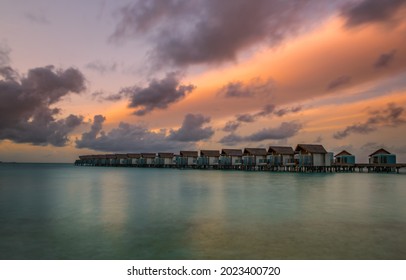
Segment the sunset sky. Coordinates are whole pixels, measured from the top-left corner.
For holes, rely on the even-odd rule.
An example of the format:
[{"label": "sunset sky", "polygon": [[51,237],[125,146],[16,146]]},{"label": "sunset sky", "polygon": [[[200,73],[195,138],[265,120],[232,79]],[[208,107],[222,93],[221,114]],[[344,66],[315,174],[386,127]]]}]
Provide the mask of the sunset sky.
[{"label": "sunset sky", "polygon": [[94,154],[140,152],[176,152],[180,150],[261,147],[272,145],[287,145],[295,147],[299,143],[321,143],[329,151],[337,153],[344,149],[356,155],[356,162],[367,162],[369,154],[382,147],[397,155],[398,162],[406,162],[406,0],[318,0],[296,1],[266,0],[160,0],[130,1],[0,0],[0,161],[37,162],[73,162],[80,154]]}]

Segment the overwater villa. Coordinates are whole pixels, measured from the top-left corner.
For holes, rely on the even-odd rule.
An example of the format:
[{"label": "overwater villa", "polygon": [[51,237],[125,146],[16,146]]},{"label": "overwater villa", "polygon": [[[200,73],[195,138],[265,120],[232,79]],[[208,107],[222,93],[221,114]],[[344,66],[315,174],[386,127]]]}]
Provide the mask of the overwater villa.
[{"label": "overwater villa", "polygon": [[145,167],[150,167],[154,166],[155,162],[156,154],[154,153],[141,153],[140,158],[137,165]]},{"label": "overwater villa", "polygon": [[253,166],[263,166],[267,164],[267,152],[265,148],[245,148],[243,152],[243,165],[248,167]]},{"label": "overwater villa", "polygon": [[116,154],[115,165],[122,166],[126,166],[128,163],[128,158],[127,154]]},{"label": "overwater villa", "polygon": [[182,168],[217,169],[254,170],[308,172],[354,172],[357,168],[360,173],[365,169],[369,172],[399,172],[399,169],[406,167],[406,164],[396,164],[396,155],[391,153],[384,149],[380,149],[376,151],[369,156],[369,163],[355,163],[355,156],[345,150],[342,151],[333,157],[333,153],[327,151],[322,145],[316,144],[298,144],[295,149],[287,146],[271,146],[267,149],[263,148],[228,149],[216,150],[200,150],[200,156],[198,151],[180,151],[179,155],[170,152],[150,153],[139,153],[92,155],[81,155],[75,162],[76,165],[94,166],[117,166]]},{"label": "overwater villa", "polygon": [[141,155],[138,153],[128,153],[127,156],[128,160],[127,161],[129,166],[137,166],[138,164],[138,160],[140,159]]},{"label": "overwater villa", "polygon": [[295,151],[295,164],[301,166],[331,166],[333,163],[333,153],[327,152],[325,148],[321,145],[317,144],[297,144]]},{"label": "overwater villa", "polygon": [[349,151],[344,150],[334,156],[335,158],[335,164],[338,165],[354,165],[355,163],[355,156],[348,152]]},{"label": "overwater villa", "polygon": [[230,168],[233,167],[241,166],[242,164],[242,160],[243,154],[241,149],[222,149],[221,151],[221,155],[220,162],[222,166]]},{"label": "overwater villa", "polygon": [[155,165],[158,167],[169,167],[175,164],[174,161],[174,153],[169,153],[165,152],[165,153],[160,152],[155,160]]},{"label": "overwater villa", "polygon": [[294,165],[294,151],[292,147],[284,146],[270,146],[268,149],[267,161],[270,166],[290,166]]},{"label": "overwater villa", "polygon": [[200,166],[218,166],[219,162],[220,154],[219,150],[201,150],[200,152],[200,156],[198,159],[197,164]]},{"label": "overwater villa", "polygon": [[180,155],[176,161],[177,165],[185,167],[190,166],[196,166],[197,162],[198,155],[198,151],[180,151]]},{"label": "overwater villa", "polygon": [[382,148],[369,155],[369,163],[372,164],[396,164],[396,155],[394,154],[392,154],[386,150]]}]

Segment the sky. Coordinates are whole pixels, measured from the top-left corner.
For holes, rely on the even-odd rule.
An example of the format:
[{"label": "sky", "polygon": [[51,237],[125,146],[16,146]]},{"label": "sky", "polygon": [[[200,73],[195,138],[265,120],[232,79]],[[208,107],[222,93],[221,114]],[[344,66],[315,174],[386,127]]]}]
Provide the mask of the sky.
[{"label": "sky", "polygon": [[143,1],[63,0],[0,0],[0,161],[33,162],[73,162],[79,155],[92,154],[149,152],[176,152],[187,150],[281,146],[295,146],[300,143],[321,144],[328,150],[337,154],[344,149],[356,155],[356,162],[368,162],[368,155],[382,147],[397,155],[397,161],[406,163],[406,0],[308,0],[304,1],[256,0],[219,1],[215,0],[147,0]]}]

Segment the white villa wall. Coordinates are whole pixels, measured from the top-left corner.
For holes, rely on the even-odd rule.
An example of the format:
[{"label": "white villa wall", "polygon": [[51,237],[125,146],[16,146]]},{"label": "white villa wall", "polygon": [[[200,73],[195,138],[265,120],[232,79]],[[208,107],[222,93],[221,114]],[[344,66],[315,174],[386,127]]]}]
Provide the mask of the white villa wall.
[{"label": "white villa wall", "polygon": [[294,164],[293,155],[282,155],[283,164],[286,165],[292,165]]},{"label": "white villa wall", "polygon": [[242,157],[236,156],[232,156],[231,159],[232,165],[241,165],[242,163]]},{"label": "white villa wall", "polygon": [[313,166],[324,166],[325,162],[325,155],[323,154],[313,154]]},{"label": "white villa wall", "polygon": [[189,164],[187,165],[195,165],[196,163],[196,158],[192,157],[188,157],[187,163]]},{"label": "white villa wall", "polygon": [[209,157],[209,165],[217,165],[219,162],[219,158],[217,157]]}]

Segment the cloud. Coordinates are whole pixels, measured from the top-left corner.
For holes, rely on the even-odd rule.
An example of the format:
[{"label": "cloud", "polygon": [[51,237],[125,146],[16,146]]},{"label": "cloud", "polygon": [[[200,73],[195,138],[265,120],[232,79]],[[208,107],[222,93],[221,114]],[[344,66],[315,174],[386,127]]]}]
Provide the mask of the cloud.
[{"label": "cloud", "polygon": [[211,127],[203,127],[206,123],[210,122],[210,119],[201,115],[197,115],[187,114],[180,129],[170,131],[169,136],[163,128],[157,132],[149,130],[147,127],[137,124],[134,125],[122,122],[116,127],[107,132],[103,131],[103,124],[107,118],[101,115],[95,115],[89,131],[82,134],[80,139],[76,139],[76,148],[87,148],[100,151],[119,152],[147,152],[170,151],[177,151],[184,149],[194,148],[194,142],[210,138],[215,133]]},{"label": "cloud", "polygon": [[323,139],[324,138],[320,135],[312,142],[315,143],[322,143]]},{"label": "cloud", "polygon": [[370,23],[376,23],[385,22],[392,19],[394,15],[398,12],[400,8],[406,4],[406,0],[365,0],[346,7],[342,11],[342,15],[346,20],[345,26],[348,28],[351,28]]},{"label": "cloud", "polygon": [[[275,111],[275,107],[277,107],[273,104],[266,104],[261,111],[255,114],[256,117],[261,117],[266,116],[274,112]],[[288,110],[287,108],[286,110]]]},{"label": "cloud", "polygon": [[50,23],[50,21],[42,14],[27,13],[29,12],[25,13],[25,17],[30,21],[34,23],[46,25],[49,25]]},{"label": "cloud", "polygon": [[302,124],[292,121],[294,122],[283,122],[280,126],[273,128],[266,128],[247,136],[241,136],[234,133],[227,135],[221,139],[220,139],[219,143],[233,145],[237,143],[244,142],[258,142],[266,140],[280,140],[288,138],[293,136],[297,134],[302,128]]},{"label": "cloud", "polygon": [[233,132],[238,129],[239,125],[240,127],[240,122],[234,121],[228,121],[225,125],[222,130],[226,132]]},{"label": "cloud", "polygon": [[376,68],[384,68],[388,66],[393,60],[396,53],[396,50],[392,50],[391,52],[387,53],[385,53],[381,54],[375,62],[373,66]]},{"label": "cloud", "polygon": [[187,94],[192,92],[196,88],[193,84],[185,85],[180,84],[179,74],[175,72],[171,72],[166,75],[166,77],[161,80],[152,80],[147,87],[142,88],[137,86],[124,88],[119,93],[127,96],[131,99],[128,107],[138,109],[133,113],[138,116],[142,116],[156,109],[165,109],[171,104],[177,102],[185,97]]},{"label": "cloud", "polygon": [[302,106],[299,105],[294,107],[288,108],[282,108],[274,111],[274,114],[280,117],[281,117],[289,113],[296,113],[302,110]]},{"label": "cloud", "polygon": [[102,127],[103,123],[106,119],[104,116],[100,115],[95,115],[93,121],[93,123],[89,132],[87,132],[83,133],[81,138],[80,140],[76,140],[76,147],[81,148],[92,146],[90,144],[97,138],[98,134],[102,131]]},{"label": "cloud", "polygon": [[247,98],[261,95],[262,97],[269,96],[274,89],[274,83],[272,79],[266,81],[262,81],[259,77],[251,80],[248,84],[244,84],[243,82],[239,81],[230,82],[224,86],[218,91],[218,95],[224,96],[228,98],[239,98],[243,97]]},{"label": "cloud", "polygon": [[240,114],[236,115],[236,121],[239,122],[248,122],[246,123],[254,122],[257,118],[266,116],[272,113],[275,109],[275,105],[271,104],[268,104],[264,106],[262,110],[256,113],[252,114]]},{"label": "cloud", "polygon": [[263,129],[244,138],[248,141],[253,141],[274,140],[278,140],[288,138],[293,136],[297,134],[297,133],[302,127],[302,125],[296,122],[283,122],[279,127],[273,128],[269,128]]},{"label": "cloud", "polygon": [[239,127],[240,127],[241,123],[250,123],[255,122],[258,118],[263,117],[265,117],[271,114],[273,114],[279,117],[281,117],[287,114],[292,113],[296,113],[303,109],[302,108],[301,106],[300,106],[280,108],[281,109],[276,110],[276,106],[273,104],[266,104],[261,110],[255,113],[251,114],[248,113],[244,114],[237,114],[234,121],[230,121],[226,123],[225,128],[224,126],[223,131],[229,132],[233,132],[234,131]]},{"label": "cloud", "polygon": [[150,52],[155,62],[161,65],[171,65],[183,67],[203,63],[218,63],[235,60],[240,52],[258,44],[277,45],[287,37],[298,32],[315,21],[313,14],[314,9],[322,10],[327,18],[331,3],[319,0],[301,1],[257,0],[251,1],[239,0],[233,1],[199,0],[194,1],[182,0],[152,0],[147,2],[143,1],[136,1],[126,5],[121,9],[117,26],[109,40],[117,42],[133,38],[137,39],[142,36],[148,39],[152,45]]},{"label": "cloud", "polygon": [[329,82],[329,83],[326,88],[326,90],[331,91],[343,86],[346,85],[351,82],[351,77],[347,75],[342,75]]},{"label": "cloud", "polygon": [[255,121],[256,117],[256,115],[248,114],[240,114],[236,115],[236,120],[239,122],[243,122],[250,123]]},{"label": "cloud", "polygon": [[404,110],[404,108],[398,106],[394,103],[389,103],[386,109],[378,111],[370,112],[370,116],[364,123],[360,123],[348,126],[343,130],[335,133],[333,136],[336,139],[342,139],[348,136],[353,133],[362,134],[368,134],[376,130],[381,126],[387,126],[396,127],[406,123],[406,119],[402,118]]},{"label": "cloud", "polygon": [[179,143],[172,141],[168,141],[165,130],[154,132],[141,125],[133,125],[123,122],[119,123],[118,127],[114,128],[107,132],[103,131],[103,124],[106,119],[103,115],[95,115],[89,131],[82,134],[81,138],[76,140],[76,148],[86,148],[99,151],[114,152],[147,152],[170,151],[175,151],[180,149]]},{"label": "cloud", "polygon": [[69,68],[65,70],[60,69],[56,69],[52,66],[30,69],[26,75],[20,76],[15,70],[10,67],[6,67],[0,68],[0,76],[4,78],[0,82],[0,140],[8,139],[17,143],[30,143],[36,145],[44,145],[65,146],[69,141],[68,135],[75,128],[81,124],[83,117],[80,116],[70,115],[66,118],[57,120],[56,117],[61,112],[61,108],[51,108],[51,106],[58,102],[64,97],[72,93],[79,93],[85,90],[85,79],[82,73],[78,70],[73,68]]},{"label": "cloud", "polygon": [[210,126],[204,127],[204,125],[210,122],[210,118],[204,116],[200,114],[187,114],[185,117],[181,127],[177,130],[171,130],[168,139],[171,140],[179,141],[183,142],[198,141],[209,139],[214,134],[214,130]]},{"label": "cloud", "polygon": [[244,137],[238,135],[233,133],[232,133],[225,136],[219,140],[219,143],[232,146],[241,142],[245,142]]},{"label": "cloud", "polygon": [[104,74],[108,73],[115,72],[117,68],[117,63],[105,63],[101,61],[98,60],[87,63],[85,66],[88,69],[99,73],[103,75]]},{"label": "cloud", "polygon": [[1,43],[3,44],[0,44],[0,67],[2,67],[8,65],[10,61],[9,55],[10,51],[10,49],[5,43]]}]

